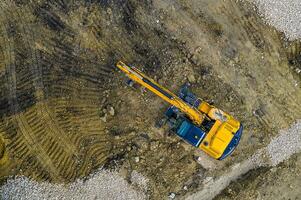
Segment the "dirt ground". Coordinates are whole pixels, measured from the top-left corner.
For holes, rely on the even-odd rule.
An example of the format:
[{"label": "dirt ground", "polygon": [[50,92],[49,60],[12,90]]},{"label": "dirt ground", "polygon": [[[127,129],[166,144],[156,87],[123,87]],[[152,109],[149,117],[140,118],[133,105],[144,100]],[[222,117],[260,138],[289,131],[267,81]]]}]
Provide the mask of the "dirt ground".
[{"label": "dirt ground", "polygon": [[262,199],[267,200],[272,199],[295,200],[299,200],[301,194],[300,190],[301,180],[301,175],[300,168],[301,164],[300,153],[293,156],[288,160],[282,163],[276,167],[265,167],[250,171],[235,182],[231,184],[219,195],[214,199],[217,200],[236,199],[234,200],[242,199],[250,200],[253,199]]},{"label": "dirt ground", "polygon": [[[9,159],[0,168],[0,178],[3,182],[9,175],[24,175],[36,180],[60,183],[72,182],[77,178],[85,177],[101,167],[108,169],[116,169],[130,182],[133,169],[149,179],[149,187],[147,193],[152,200],[165,198],[172,192],[181,197],[197,190],[205,177],[217,177],[232,165],[249,157],[258,149],[267,145],[271,138],[301,117],[301,78],[300,74],[301,64],[300,55],[301,47],[299,41],[287,42],[281,33],[265,24],[250,2],[198,0],[172,0],[118,1],[113,0],[93,1],[52,0],[30,1],[5,0],[0,2],[0,135],[3,137]],[[119,60],[123,60],[137,67],[174,92],[186,81],[191,82],[195,93],[204,100],[213,101],[216,106],[232,114],[244,124],[244,134],[240,144],[232,156],[222,162],[209,160],[214,168],[197,161],[202,152],[193,148],[174,136],[169,136],[166,128],[158,129],[154,127],[155,122],[162,117],[168,105],[151,93],[125,87],[125,76],[113,66]],[[231,184],[217,199],[242,199],[250,194],[257,196],[256,191],[266,179],[272,180],[277,176],[282,181],[299,183],[293,173],[289,176],[292,163],[300,176],[300,153],[276,168],[254,170],[243,177],[236,183]],[[278,185],[265,185],[269,188],[279,188]]]}]

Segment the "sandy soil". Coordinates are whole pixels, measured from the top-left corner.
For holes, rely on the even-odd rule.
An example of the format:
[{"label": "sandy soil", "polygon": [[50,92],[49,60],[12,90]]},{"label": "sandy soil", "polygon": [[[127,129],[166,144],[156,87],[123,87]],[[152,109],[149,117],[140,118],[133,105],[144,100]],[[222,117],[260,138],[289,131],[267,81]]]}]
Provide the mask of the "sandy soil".
[{"label": "sandy soil", "polygon": [[[301,116],[300,101],[300,45],[299,41],[289,42],[285,41],[283,35],[274,28],[265,24],[251,3],[237,1],[183,0],[124,1],[33,1],[25,2],[4,0],[0,4],[0,132],[4,140],[8,159],[0,167],[0,179],[4,181],[10,175],[24,175],[38,181],[46,181],[54,183],[66,183],[86,177],[100,167],[118,170],[121,176],[131,183],[132,171],[137,171],[149,180],[149,186],[145,194],[152,199],[163,199],[173,192],[179,197],[199,191],[206,178],[218,179],[236,164],[243,162],[259,149],[265,148],[280,130],[289,128]],[[119,58],[136,66],[165,86],[176,92],[184,82],[190,81],[196,94],[204,100],[213,100],[215,105],[232,114],[242,122],[245,128],[244,135],[238,148],[231,157],[222,162],[214,161],[174,136],[169,136],[167,128],[157,129],[153,125],[163,114],[168,105],[150,93],[131,89],[125,86],[125,77],[113,66]],[[250,173],[253,180],[261,182],[260,176],[274,177],[273,173],[269,173],[263,168]],[[234,183],[235,194],[246,195]],[[227,198],[227,190],[225,196],[219,198]]]}]

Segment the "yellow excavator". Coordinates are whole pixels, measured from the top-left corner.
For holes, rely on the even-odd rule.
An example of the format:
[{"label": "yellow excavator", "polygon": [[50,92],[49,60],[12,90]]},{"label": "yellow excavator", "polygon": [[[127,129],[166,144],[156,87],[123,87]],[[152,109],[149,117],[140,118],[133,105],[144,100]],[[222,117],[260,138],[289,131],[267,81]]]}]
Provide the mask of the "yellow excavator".
[{"label": "yellow excavator", "polygon": [[166,112],[164,122],[168,123],[173,132],[187,142],[196,147],[199,148],[215,159],[222,160],[231,154],[238,144],[241,137],[243,128],[242,124],[230,115],[202,100],[196,97],[189,89],[190,85],[185,83],[181,88],[178,96],[160,85],[150,78],[145,75],[135,67],[128,65],[121,61],[120,61],[115,65],[126,74],[129,79],[128,84],[132,86],[137,83],[146,88],[167,102],[171,105]]}]

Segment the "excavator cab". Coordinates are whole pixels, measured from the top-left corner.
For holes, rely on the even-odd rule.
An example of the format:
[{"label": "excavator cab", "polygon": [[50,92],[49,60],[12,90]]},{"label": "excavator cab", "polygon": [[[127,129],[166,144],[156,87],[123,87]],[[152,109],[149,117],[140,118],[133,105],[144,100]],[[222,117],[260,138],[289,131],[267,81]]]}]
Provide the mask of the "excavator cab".
[{"label": "excavator cab", "polygon": [[181,114],[178,109],[172,106],[170,107],[169,107],[165,114],[168,119],[167,118],[167,123],[172,131],[175,133],[185,141],[194,146],[197,147],[199,146],[201,142],[204,138],[206,134],[206,132],[199,127],[191,123],[188,118]]}]

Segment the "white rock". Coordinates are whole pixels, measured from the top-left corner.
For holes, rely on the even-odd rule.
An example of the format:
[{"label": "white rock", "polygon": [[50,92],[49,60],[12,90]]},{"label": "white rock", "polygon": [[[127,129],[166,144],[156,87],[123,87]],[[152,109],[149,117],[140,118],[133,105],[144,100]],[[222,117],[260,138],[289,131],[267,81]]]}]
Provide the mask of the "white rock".
[{"label": "white rock", "polygon": [[174,193],[170,193],[168,197],[171,199],[174,199],[176,196],[176,194]]},{"label": "white rock", "polygon": [[107,122],[107,114],[106,114],[102,117],[99,118],[104,122]]},{"label": "white rock", "polygon": [[189,74],[191,75],[188,75],[188,81],[191,83],[195,83],[196,81],[196,79],[194,75],[193,74]]},{"label": "white rock", "polygon": [[115,111],[113,107],[110,107],[109,113],[112,117],[113,116],[115,115]]}]

